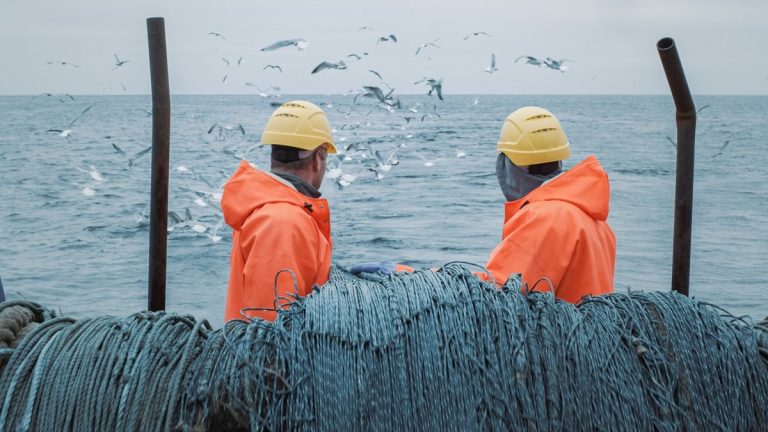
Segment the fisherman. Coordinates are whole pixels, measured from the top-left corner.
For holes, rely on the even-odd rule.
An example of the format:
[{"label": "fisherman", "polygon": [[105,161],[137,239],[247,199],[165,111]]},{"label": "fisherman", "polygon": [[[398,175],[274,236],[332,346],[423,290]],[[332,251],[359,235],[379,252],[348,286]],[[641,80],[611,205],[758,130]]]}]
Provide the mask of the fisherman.
[{"label": "fisherman", "polygon": [[552,290],[557,298],[573,303],[579,302],[584,296],[612,293],[616,248],[615,235],[606,221],[609,211],[610,188],[607,175],[594,155],[588,157],[567,171],[563,171],[562,161],[570,157],[569,142],[557,118],[547,110],[536,107],[523,107],[506,117],[497,148],[496,174],[502,191],[506,199],[504,223],[501,242],[492,252],[486,267],[497,283],[502,284],[513,274],[521,273],[524,286],[537,291]]},{"label": "fisherman", "polygon": [[321,197],[320,189],[326,170],[326,155],[336,152],[328,119],[324,111],[314,104],[304,101],[293,101],[284,104],[275,110],[268,121],[261,139],[262,144],[271,146],[271,172],[262,172],[243,160],[225,186],[221,202],[225,220],[233,229],[231,265],[226,304],[225,321],[244,318],[242,314],[272,321],[276,318],[276,311],[297,296],[307,296],[315,285],[321,285],[328,281],[332,254],[330,210],[327,200]]}]

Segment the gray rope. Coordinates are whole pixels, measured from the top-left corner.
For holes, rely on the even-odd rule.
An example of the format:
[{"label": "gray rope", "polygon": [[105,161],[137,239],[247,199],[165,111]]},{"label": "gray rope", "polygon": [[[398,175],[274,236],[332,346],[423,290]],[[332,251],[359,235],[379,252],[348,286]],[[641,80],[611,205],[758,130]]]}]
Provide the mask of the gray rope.
[{"label": "gray rope", "polygon": [[[636,292],[586,298],[577,306],[554,300],[551,293],[527,292],[514,277],[501,289],[478,279],[464,266],[451,263],[434,272],[356,277],[338,268],[332,269],[331,282],[285,309],[276,307],[279,318],[273,323],[256,320],[234,321],[213,332],[206,322],[174,314],[141,312],[125,318],[103,317],[79,320],[44,317],[38,304],[33,314],[40,323],[10,353],[0,376],[0,430],[348,430],[507,430],[511,429],[574,430],[768,430],[768,320],[754,325],[748,319],[734,317],[717,307],[672,293]],[[0,320],[14,336],[21,331],[16,321],[1,319],[5,305],[0,303]]]}]

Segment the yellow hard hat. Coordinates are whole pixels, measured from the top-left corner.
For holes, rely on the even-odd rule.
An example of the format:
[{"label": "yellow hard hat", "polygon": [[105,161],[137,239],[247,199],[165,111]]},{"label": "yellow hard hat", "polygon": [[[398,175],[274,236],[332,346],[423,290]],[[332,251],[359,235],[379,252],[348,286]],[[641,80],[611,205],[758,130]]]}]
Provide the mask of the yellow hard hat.
[{"label": "yellow hard hat", "polygon": [[539,107],[524,107],[515,111],[506,118],[502,129],[496,151],[503,152],[516,166],[524,166],[564,160],[570,157],[569,142],[558,120],[551,112]]},{"label": "yellow hard hat", "polygon": [[261,138],[261,143],[268,145],[281,145],[306,150],[313,150],[324,144],[328,144],[328,153],[337,153],[331,133],[331,128],[325,112],[318,106],[310,102],[297,100],[285,103],[275,110],[268,121]]}]

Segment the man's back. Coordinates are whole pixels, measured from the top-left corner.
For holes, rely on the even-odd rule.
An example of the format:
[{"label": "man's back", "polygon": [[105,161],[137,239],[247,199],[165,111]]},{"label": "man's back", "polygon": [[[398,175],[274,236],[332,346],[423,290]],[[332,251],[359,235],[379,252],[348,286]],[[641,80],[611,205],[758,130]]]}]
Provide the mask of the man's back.
[{"label": "man's back", "polygon": [[308,197],[300,193],[278,177],[254,169],[247,162],[243,162],[225,187],[222,199],[222,208],[226,222],[233,228],[233,243],[225,320],[242,318],[239,311],[243,308],[258,308],[246,314],[272,320],[276,315],[277,303],[283,304],[295,293],[306,296],[315,284],[326,283],[330,269],[332,245],[330,230],[330,212],[326,199]]},{"label": "man's back", "polygon": [[[498,282],[504,282],[510,274],[521,272],[524,280],[531,287],[545,276],[554,285],[556,297],[576,304],[584,295],[597,295],[613,291],[613,278],[615,263],[615,236],[606,221],[608,215],[610,192],[607,176],[595,157],[589,157],[576,166],[518,200],[506,203],[503,240],[492,253],[487,266]],[[543,280],[536,285],[536,290],[543,291],[550,289],[548,283]]]}]

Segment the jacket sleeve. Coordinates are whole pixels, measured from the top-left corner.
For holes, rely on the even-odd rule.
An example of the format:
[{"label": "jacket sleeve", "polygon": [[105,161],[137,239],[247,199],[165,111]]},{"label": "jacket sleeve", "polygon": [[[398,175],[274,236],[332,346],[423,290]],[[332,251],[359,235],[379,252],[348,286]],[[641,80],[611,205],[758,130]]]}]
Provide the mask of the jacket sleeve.
[{"label": "jacket sleeve", "polygon": [[[492,252],[486,267],[499,285],[504,284],[511,274],[522,273],[523,290],[528,283],[529,289],[539,291],[547,291],[557,288],[570,262],[578,240],[578,233],[573,232],[573,226],[568,221],[568,216],[559,213],[556,208],[543,209],[538,207],[526,209],[509,219],[504,228],[504,236],[501,243]],[[552,283],[552,287],[542,278],[547,278]]]},{"label": "jacket sleeve", "polygon": [[270,310],[285,306],[296,294],[304,296],[310,292],[317,278],[319,268],[318,251],[320,234],[315,227],[312,218],[300,209],[288,204],[274,204],[265,206],[249,218],[242,227],[240,245],[245,262],[243,273],[243,283],[245,306],[266,309],[252,312],[256,316],[274,321],[277,312]]}]

